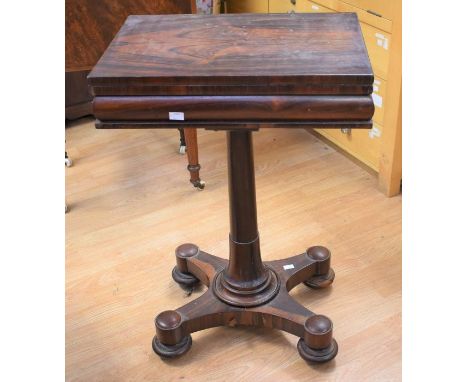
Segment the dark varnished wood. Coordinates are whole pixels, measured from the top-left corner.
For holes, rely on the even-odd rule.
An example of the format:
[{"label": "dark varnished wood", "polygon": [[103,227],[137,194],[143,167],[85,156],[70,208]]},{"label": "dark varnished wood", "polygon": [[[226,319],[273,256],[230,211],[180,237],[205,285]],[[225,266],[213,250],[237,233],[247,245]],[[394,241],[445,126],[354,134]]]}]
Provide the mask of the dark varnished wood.
[{"label": "dark varnished wood", "polygon": [[[152,344],[154,351],[162,357],[171,358],[179,356],[187,352],[191,345],[191,333],[216,326],[252,326],[273,328],[285,331],[300,337],[298,344],[298,352],[306,360],[312,362],[325,362],[335,357],[338,349],[336,342],[332,336],[332,323],[327,317],[315,314],[296,302],[287,292],[302,282],[315,288],[328,287],[334,280],[328,276],[333,273],[330,267],[330,251],[324,247],[318,246],[309,248],[305,253],[287,259],[265,262],[261,258],[257,220],[252,139],[252,133],[248,131],[227,131],[230,220],[229,251],[229,260],[216,257],[202,251],[194,244],[183,244],[176,249],[176,266],[173,271],[173,279],[184,287],[192,287],[199,281],[208,287],[207,293],[177,310],[161,312],[155,319],[156,331]],[[325,278],[328,282],[320,282]]]},{"label": "dark varnished wood", "polygon": [[89,91],[86,78],[92,68],[97,62],[128,16],[132,14],[160,14],[191,13],[191,0],[167,0],[163,1],[145,0],[65,0],[65,62],[66,118],[72,120],[92,113],[92,107],[91,103],[93,98]]},{"label": "dark varnished wood", "polygon": [[196,128],[201,128],[209,130],[256,130],[260,128],[302,128],[306,127],[311,128],[333,128],[368,129],[372,128],[372,121],[267,121],[210,121],[186,121],[184,122],[168,121],[104,121],[96,120],[96,128],[101,129],[138,129],[179,128],[183,127]]},{"label": "dark varnished wood", "polygon": [[[184,124],[190,128],[218,126],[219,129],[232,129],[266,127],[304,127],[343,128],[344,123],[353,128],[370,128],[374,107],[371,98],[373,75],[355,14],[250,14],[206,16],[201,15],[133,16],[129,18],[88,77],[95,95],[94,112],[98,119],[97,128],[179,128]],[[185,121],[169,121],[169,112],[184,112]]]},{"label": "dark varnished wood", "polygon": [[[98,128],[202,128],[227,131],[230,225],[228,260],[210,255],[191,243],[179,246],[176,251],[176,265],[172,274],[175,281],[185,287],[192,287],[199,281],[209,288],[201,297],[178,309],[160,313],[155,319],[156,333],[152,343],[154,351],[161,356],[170,358],[182,355],[189,350],[192,342],[190,333],[216,326],[257,326],[279,329],[298,336],[298,353],[309,362],[326,362],[336,357],[338,346],[333,337],[333,324],[327,317],[314,314],[291,298],[288,292],[301,282],[312,288],[327,288],[334,280],[334,273],[330,266],[330,250],[321,246],[310,247],[305,253],[282,260],[262,262],[257,220],[252,141],[252,130],[268,127],[286,127],[371,128],[374,109],[371,98],[373,76],[356,14],[329,14],[251,15],[198,16],[131,16],[88,77],[95,94],[94,108]],[[169,112],[178,112],[183,118],[175,121],[169,119]]]},{"label": "dark varnished wood", "polygon": [[[265,262],[264,265],[274,273],[278,280],[278,289],[275,295],[264,304],[246,307],[233,305],[220,299],[215,290],[216,281],[227,267],[227,261],[201,251],[195,244],[184,244],[185,249],[193,247],[193,255],[182,258],[189,275],[196,275],[198,280],[209,288],[202,296],[175,310],[162,312],[155,318],[156,334],[153,340],[153,350],[162,357],[169,358],[180,356],[190,349],[191,341],[190,333],[218,326],[249,326],[264,327],[281,330],[299,336],[298,351],[305,360],[312,362],[325,362],[335,357],[338,349],[336,342],[333,338],[333,327],[331,321],[323,315],[317,315],[301,305],[291,297],[288,292],[300,283],[320,276],[320,272],[330,272],[322,263],[328,261],[323,259],[319,260],[311,258],[305,253],[284,260]],[[179,263],[179,247],[175,254]]]},{"label": "dark varnished wood", "polygon": [[367,86],[372,85],[373,76],[356,15],[349,13],[336,14],[236,14],[211,16],[193,15],[149,16],[130,16],[89,76],[91,86],[106,86],[121,87],[127,90],[149,85],[178,86],[202,87],[209,86],[243,86],[247,88],[259,86],[291,88],[300,84],[309,84],[308,94],[314,94],[314,87],[337,85],[337,91],[342,94],[340,86]]},{"label": "dark varnished wood", "polygon": [[338,121],[342,119],[360,121],[370,120],[374,112],[374,106],[371,96],[287,96],[147,96],[143,97],[133,96],[112,96],[96,97],[94,102],[95,116],[101,121],[111,120],[154,121],[168,121],[170,112],[184,112],[185,121],[237,121],[241,120],[254,121]]},{"label": "dark varnished wood", "polygon": [[90,70],[97,62],[128,16],[137,14],[143,15],[191,13],[191,0],[167,0],[163,1],[145,0],[65,0],[65,61],[66,71],[77,70]]}]

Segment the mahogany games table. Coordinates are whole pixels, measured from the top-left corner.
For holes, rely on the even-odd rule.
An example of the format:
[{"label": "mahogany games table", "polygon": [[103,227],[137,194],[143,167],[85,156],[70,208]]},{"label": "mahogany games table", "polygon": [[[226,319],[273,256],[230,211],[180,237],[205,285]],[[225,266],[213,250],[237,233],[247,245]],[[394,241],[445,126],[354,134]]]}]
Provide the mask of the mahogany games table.
[{"label": "mahogany games table", "polygon": [[280,329],[299,337],[298,352],[306,361],[325,362],[335,358],[338,348],[332,334],[332,322],[325,316],[315,314],[294,300],[287,292],[301,282],[312,288],[325,288],[333,282],[334,273],[330,266],[330,250],[321,246],[312,246],[303,253],[283,260],[262,262],[257,223],[252,137],[252,131],[262,128],[371,128],[374,109],[372,97],[373,74],[356,15],[352,13],[335,14],[255,14],[130,16],[88,77],[94,96],[94,114],[97,118],[96,127],[104,129],[173,128],[185,127],[227,131],[228,171],[230,212],[229,259],[214,256],[203,251],[193,244],[181,244],[175,251],[176,265],[172,273],[173,279],[183,286],[190,287],[200,282],[209,287],[202,296],[178,309],[162,312],[155,318],[156,334],[152,343],[154,351],[163,358],[181,356],[191,348],[191,333],[212,327],[244,325]]}]

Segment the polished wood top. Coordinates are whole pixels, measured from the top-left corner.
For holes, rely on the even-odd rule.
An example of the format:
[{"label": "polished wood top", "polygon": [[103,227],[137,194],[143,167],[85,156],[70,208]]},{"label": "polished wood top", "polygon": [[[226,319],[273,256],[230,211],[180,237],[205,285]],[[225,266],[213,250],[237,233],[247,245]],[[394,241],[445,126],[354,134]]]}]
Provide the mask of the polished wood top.
[{"label": "polished wood top", "polygon": [[208,95],[223,94],[368,94],[372,92],[373,75],[356,14],[352,13],[330,14],[258,14],[130,16],[88,77],[97,95],[203,94]]},{"label": "polished wood top", "polygon": [[135,14],[164,14],[191,13],[191,0],[167,0],[161,1],[145,0],[65,0],[65,67],[67,71],[91,70],[123,24],[128,15]]}]

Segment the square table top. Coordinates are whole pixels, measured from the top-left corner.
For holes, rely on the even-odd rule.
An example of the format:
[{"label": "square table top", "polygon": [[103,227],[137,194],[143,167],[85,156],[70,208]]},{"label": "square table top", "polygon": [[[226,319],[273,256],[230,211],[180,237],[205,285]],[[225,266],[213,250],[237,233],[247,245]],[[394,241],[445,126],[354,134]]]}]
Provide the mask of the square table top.
[{"label": "square table top", "polygon": [[357,17],[355,13],[314,14],[238,14],[216,15],[156,15],[130,16],[87,78],[96,95],[166,95],[274,94],[368,94],[372,92],[373,74]]},{"label": "square table top", "polygon": [[277,127],[370,128],[374,107],[371,96],[373,75],[357,17],[354,13],[332,14],[251,14],[130,16],[88,77],[94,95],[93,110],[99,128],[167,128],[190,127],[217,129],[255,129],[261,127]]}]

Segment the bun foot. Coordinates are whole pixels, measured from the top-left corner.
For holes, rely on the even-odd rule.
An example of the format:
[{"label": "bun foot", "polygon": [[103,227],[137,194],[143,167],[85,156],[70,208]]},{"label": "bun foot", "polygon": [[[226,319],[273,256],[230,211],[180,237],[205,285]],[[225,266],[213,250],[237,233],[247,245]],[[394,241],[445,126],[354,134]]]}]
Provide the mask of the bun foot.
[{"label": "bun foot", "polygon": [[332,337],[333,327],[332,323],[328,317],[321,315],[315,315],[310,317],[305,321],[304,328],[304,337],[299,340],[297,345],[298,351],[301,357],[308,362],[321,363],[329,361],[335,357],[338,351],[338,346],[336,342]]},{"label": "bun foot", "polygon": [[333,359],[337,354],[338,350],[338,346],[335,340],[333,339],[331,344],[327,348],[323,349],[316,349],[310,348],[305,342],[303,338],[298,341],[297,347],[299,354],[302,358],[308,362],[315,363],[322,363],[327,362]]},{"label": "bun foot", "polygon": [[199,281],[196,277],[189,273],[180,272],[177,266],[175,266],[172,271],[172,277],[174,281],[178,283],[181,287],[189,289],[195,286],[199,283]]},{"label": "bun foot", "polygon": [[154,352],[160,356],[161,358],[168,359],[176,358],[185,354],[190,349],[192,344],[192,340],[191,335],[187,335],[189,336],[184,337],[180,342],[174,345],[167,345],[160,342],[156,335],[154,337],[152,343],[152,347]]},{"label": "bun foot", "polygon": [[311,288],[316,289],[321,289],[325,288],[329,286],[333,283],[335,276],[334,270],[330,268],[328,272],[326,273],[327,274],[314,276],[304,282],[305,285]]}]

